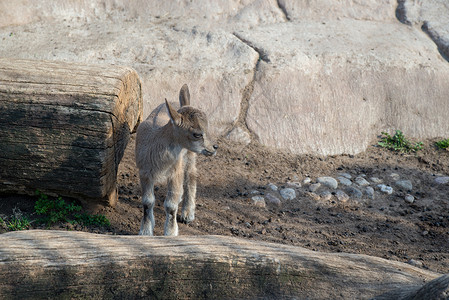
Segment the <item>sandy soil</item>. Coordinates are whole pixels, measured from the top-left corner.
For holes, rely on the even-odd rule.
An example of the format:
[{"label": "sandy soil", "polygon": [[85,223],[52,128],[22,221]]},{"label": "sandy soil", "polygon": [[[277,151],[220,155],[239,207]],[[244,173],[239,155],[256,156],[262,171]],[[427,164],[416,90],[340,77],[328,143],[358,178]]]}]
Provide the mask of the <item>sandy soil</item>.
[{"label": "sandy soil", "polygon": [[[373,145],[365,152],[355,156],[349,155],[322,157],[307,155],[299,156],[272,150],[256,145],[244,147],[225,141],[218,141],[220,147],[217,157],[198,157],[199,179],[197,201],[196,219],[188,225],[180,224],[179,231],[181,235],[227,235],[241,238],[293,245],[318,251],[360,253],[405,262],[411,261],[423,268],[442,273],[449,273],[449,184],[441,185],[435,183],[436,176],[449,176],[449,152],[434,147],[435,140],[425,141],[424,149],[415,154],[400,154]],[[282,200],[281,205],[267,203],[266,207],[259,207],[253,204],[250,194],[254,189],[268,194],[267,183],[273,183],[280,187],[291,181],[301,181],[308,176],[313,181],[319,176],[336,176],[343,171],[354,177],[364,173],[367,178],[377,177],[392,185],[390,174],[395,173],[414,184],[411,194],[416,198],[412,204],[403,200],[407,192],[394,187],[395,191],[390,195],[382,193],[376,188],[374,200],[363,198],[340,202],[334,195],[330,200],[318,199],[309,193],[306,184],[298,189],[296,200]],[[119,169],[118,181],[119,189],[119,201],[116,207],[102,207],[97,212],[107,216],[111,222],[110,228],[84,228],[78,225],[60,224],[54,227],[63,230],[81,230],[99,233],[133,235],[138,233],[142,211],[140,200],[140,187],[134,160],[134,138],[129,145]],[[0,200],[0,217],[7,218],[17,211],[32,218],[35,198],[19,196],[2,196]],[[155,210],[156,224],[155,235],[162,235],[165,215],[163,208],[163,201],[166,191],[165,186],[160,186],[155,193],[158,200]],[[5,232],[5,226],[0,226],[0,232]]]}]

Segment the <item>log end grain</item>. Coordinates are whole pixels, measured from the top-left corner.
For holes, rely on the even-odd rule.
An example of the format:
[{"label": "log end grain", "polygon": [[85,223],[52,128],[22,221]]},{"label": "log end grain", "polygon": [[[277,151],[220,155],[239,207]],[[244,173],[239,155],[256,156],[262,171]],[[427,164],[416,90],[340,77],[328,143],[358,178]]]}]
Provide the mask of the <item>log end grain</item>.
[{"label": "log end grain", "polygon": [[60,62],[0,59],[0,110],[2,114],[0,121],[0,163],[3,167],[0,171],[0,192],[33,194],[37,188],[45,193],[54,193],[84,200],[105,202],[113,206],[116,200],[116,179],[118,167],[131,134],[142,119],[142,99],[140,79],[135,71],[127,67],[86,65]]}]

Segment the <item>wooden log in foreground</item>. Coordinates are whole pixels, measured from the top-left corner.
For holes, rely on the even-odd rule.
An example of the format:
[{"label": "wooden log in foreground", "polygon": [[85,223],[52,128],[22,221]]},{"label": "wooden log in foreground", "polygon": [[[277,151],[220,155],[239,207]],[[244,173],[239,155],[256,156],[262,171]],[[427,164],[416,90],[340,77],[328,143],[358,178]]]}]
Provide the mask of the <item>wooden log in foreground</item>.
[{"label": "wooden log in foreground", "polygon": [[0,192],[25,193],[32,194],[37,189],[47,193],[68,196],[90,201],[104,200],[112,205],[116,199],[116,178],[118,165],[123,155],[130,134],[142,119],[142,102],[140,81],[135,71],[127,67],[111,66],[94,66],[59,62],[0,59]]},{"label": "wooden log in foreground", "polygon": [[154,299],[281,299],[285,298],[308,299],[367,299],[391,290],[415,288],[441,275],[402,263],[363,255],[336,253],[320,253],[297,247],[245,240],[221,236],[195,236],[161,237],[97,235],[81,232],[47,231],[36,230],[7,233],[0,235],[0,299],[39,299],[44,298],[73,299],[80,298],[135,299],[141,298]]}]

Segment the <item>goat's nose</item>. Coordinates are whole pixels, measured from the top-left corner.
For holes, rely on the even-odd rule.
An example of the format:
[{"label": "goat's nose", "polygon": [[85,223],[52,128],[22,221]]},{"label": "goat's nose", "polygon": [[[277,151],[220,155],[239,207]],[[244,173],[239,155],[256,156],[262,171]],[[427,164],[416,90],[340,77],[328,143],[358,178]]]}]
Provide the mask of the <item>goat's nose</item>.
[{"label": "goat's nose", "polygon": [[218,149],[218,145],[213,145],[213,147],[216,151]]}]

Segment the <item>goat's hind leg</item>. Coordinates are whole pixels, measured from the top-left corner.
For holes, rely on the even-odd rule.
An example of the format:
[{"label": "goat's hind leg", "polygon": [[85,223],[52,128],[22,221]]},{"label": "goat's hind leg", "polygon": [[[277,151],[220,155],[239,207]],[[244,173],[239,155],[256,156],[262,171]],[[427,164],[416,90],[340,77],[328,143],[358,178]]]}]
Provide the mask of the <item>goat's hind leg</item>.
[{"label": "goat's hind leg", "polygon": [[166,199],[164,203],[164,206],[166,214],[166,220],[164,230],[164,235],[169,236],[178,236],[178,231],[177,216],[178,206],[182,199],[183,191],[183,171],[182,158],[177,163],[177,164],[171,176],[168,181],[168,186]]},{"label": "goat's hind leg", "polygon": [[155,202],[154,187],[154,183],[144,176],[142,174],[140,178],[141,180],[142,194],[143,212],[143,216],[139,233],[139,235],[148,235],[152,236],[155,224],[153,210]]},{"label": "goat's hind leg", "polygon": [[196,154],[189,151],[187,154],[186,170],[185,175],[186,191],[182,207],[181,218],[181,222],[187,224],[193,221],[195,217],[195,204],[197,184]]}]

